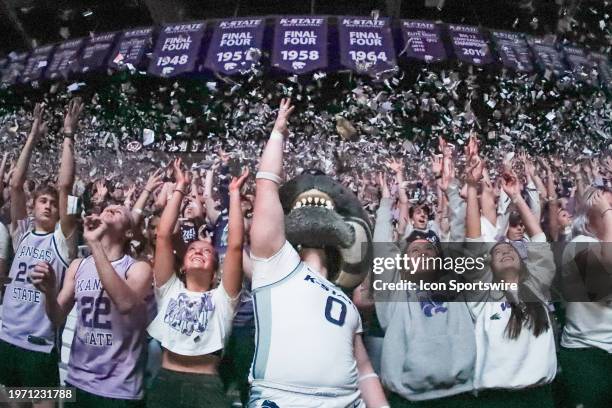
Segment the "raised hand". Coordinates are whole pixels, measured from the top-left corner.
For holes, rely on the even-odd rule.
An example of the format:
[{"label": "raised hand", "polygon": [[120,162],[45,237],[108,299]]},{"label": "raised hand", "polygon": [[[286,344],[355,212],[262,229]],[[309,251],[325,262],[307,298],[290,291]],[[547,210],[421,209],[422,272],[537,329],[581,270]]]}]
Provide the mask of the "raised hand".
[{"label": "raised hand", "polygon": [[43,136],[47,133],[48,128],[47,127],[47,122],[43,120],[43,116],[45,112],[44,106],[40,103],[36,103],[33,114],[33,121],[31,130],[30,135],[37,138]]},{"label": "raised hand", "polygon": [[147,192],[151,193],[157,189],[157,188],[163,184],[163,169],[157,169],[148,179],[145,185],[144,190],[149,191]]},{"label": "raised hand", "polygon": [[135,194],[136,188],[135,182],[129,186],[125,193],[124,202],[127,207],[131,207],[131,205],[127,205],[132,203],[134,194]]},{"label": "raised hand", "polygon": [[404,165],[401,159],[397,159],[392,157],[391,159],[386,161],[385,165],[396,173],[402,173],[404,170]]},{"label": "raised hand", "polygon": [[484,164],[480,157],[476,155],[472,155],[469,161],[466,172],[466,183],[475,185],[479,183],[483,176]]},{"label": "raised hand", "polygon": [[390,198],[391,196],[387,182],[387,178],[385,173],[384,172],[380,172],[379,174],[378,172],[378,181],[379,187],[381,190],[382,198]]},{"label": "raised hand", "polygon": [[286,136],[288,135],[288,128],[287,126],[288,120],[295,107],[295,106],[291,105],[291,98],[283,98],[280,103],[278,112],[276,120],[274,126],[274,130],[279,132]]},{"label": "raised hand", "polygon": [[511,199],[513,200],[520,195],[520,185],[517,178],[515,174],[505,172],[507,173],[502,174],[501,185],[502,188]]},{"label": "raised hand", "polygon": [[30,278],[32,283],[35,287],[46,295],[55,295],[56,289],[56,276],[54,271],[52,267],[49,263],[45,262],[38,262],[35,266],[30,273]]},{"label": "raised hand", "polygon": [[[539,158],[538,160],[539,162],[545,170],[547,174],[547,175],[552,173],[552,169],[551,169],[550,165],[547,160],[543,158]],[[579,170],[579,166],[577,170],[578,172]],[[570,170],[571,172],[571,169]]]},{"label": "raised hand", "polygon": [[74,97],[70,102],[67,108],[64,118],[64,123],[63,128],[65,133],[69,133],[71,134],[75,132],[78,124],[78,119],[84,107],[80,97]]},{"label": "raised hand", "polygon": [[478,147],[478,142],[477,138],[474,134],[470,134],[470,135],[467,146],[466,147],[466,156],[469,157],[476,155],[478,155],[479,152]]},{"label": "raised hand", "polygon": [[526,175],[530,178],[533,179],[535,175],[535,166],[530,158],[525,154],[523,160],[524,167]]},{"label": "raised hand", "polygon": [[173,175],[176,182],[177,183],[176,188],[178,189],[182,189],[190,184],[190,175],[187,171],[183,170],[183,166],[182,159],[178,158],[173,161],[172,165],[173,169]]},{"label": "raised hand", "polygon": [[99,215],[91,215],[84,218],[84,231],[83,236],[85,240],[89,243],[98,242],[104,233],[107,229],[107,225],[102,219]]},{"label": "raised hand", "polygon": [[108,191],[108,187],[107,189],[105,182],[102,180],[100,180],[96,182],[95,187],[96,189],[95,196],[100,198],[102,200],[107,197]]},{"label": "raised hand", "polygon": [[233,177],[232,180],[229,185],[229,193],[236,192],[240,193],[240,191],[245,182],[249,175],[249,168],[245,168],[240,176],[241,177]]}]

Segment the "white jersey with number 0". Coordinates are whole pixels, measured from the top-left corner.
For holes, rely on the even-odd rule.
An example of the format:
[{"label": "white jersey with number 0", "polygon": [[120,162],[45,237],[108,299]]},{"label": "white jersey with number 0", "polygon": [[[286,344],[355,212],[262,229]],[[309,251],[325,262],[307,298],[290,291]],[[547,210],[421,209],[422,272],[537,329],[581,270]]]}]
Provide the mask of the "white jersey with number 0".
[{"label": "white jersey with number 0", "polygon": [[360,406],[357,365],[354,355],[354,336],[362,331],[361,319],[357,309],[350,299],[337,287],[301,261],[295,249],[287,241],[278,253],[267,259],[253,257],[254,265],[252,285],[256,323],[256,349],[251,371],[253,388],[250,406],[258,406],[273,395],[277,397],[272,402],[283,408],[283,391],[289,399],[294,399],[296,395],[322,397],[324,407]]}]

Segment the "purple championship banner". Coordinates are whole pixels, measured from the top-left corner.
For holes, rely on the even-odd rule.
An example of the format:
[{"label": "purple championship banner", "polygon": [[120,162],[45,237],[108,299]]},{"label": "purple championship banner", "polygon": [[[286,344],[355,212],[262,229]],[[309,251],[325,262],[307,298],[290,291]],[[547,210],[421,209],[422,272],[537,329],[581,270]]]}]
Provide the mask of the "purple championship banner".
[{"label": "purple championship banner", "polygon": [[572,72],[575,78],[579,80],[588,80],[591,74],[591,70],[595,67],[591,60],[589,60],[587,55],[583,49],[575,46],[567,45],[563,47],[568,65]]},{"label": "purple championship banner", "polygon": [[146,27],[123,32],[117,45],[111,54],[108,65],[113,68],[120,69],[126,68],[135,69],[139,65],[152,40],[153,27]]},{"label": "purple championship banner", "polygon": [[340,52],[340,61],[343,66],[361,73],[366,73],[373,75],[397,68],[394,45],[388,18],[373,18],[342,16],[338,18],[338,24]]},{"label": "purple championship banner", "polygon": [[404,41],[404,49],[399,55],[405,54],[408,57],[429,63],[442,61],[447,58],[445,48],[441,36],[441,31],[440,26],[432,22],[419,20],[402,20],[401,23],[402,36]]},{"label": "purple championship banner", "polygon": [[491,51],[486,40],[478,27],[461,25],[449,24],[448,28],[451,40],[456,56],[460,61],[476,65],[482,65],[489,64],[493,62]]},{"label": "purple championship banner", "polygon": [[214,72],[230,75],[247,71],[251,69],[253,65],[257,63],[261,56],[263,37],[265,26],[265,20],[262,18],[244,18],[242,19],[235,19],[221,20],[216,24],[205,61],[204,66]]},{"label": "purple championship banner", "polygon": [[534,68],[529,48],[527,42],[521,33],[501,31],[493,31],[492,29],[491,34],[497,46],[498,53],[502,63],[506,67],[514,70],[518,72],[532,72]]},{"label": "purple championship banner", "polygon": [[30,52],[14,53],[9,54],[7,66],[3,69],[1,81],[3,85],[12,85],[16,84],[18,79],[20,75],[23,71],[28,57]]},{"label": "purple championship banner", "polygon": [[65,79],[75,70],[77,62],[77,57],[84,41],[81,37],[80,39],[70,40],[58,45],[55,51],[52,59],[45,73],[45,78],[53,80],[61,77]]},{"label": "purple championship banner", "polygon": [[32,51],[29,57],[19,80],[22,83],[27,83],[41,79],[44,71],[49,63],[49,59],[55,45],[48,45],[46,46],[38,47]]},{"label": "purple championship banner", "polygon": [[560,54],[556,49],[554,45],[546,43],[539,39],[535,38],[528,39],[528,41],[534,53],[537,62],[543,70],[548,70],[558,77],[564,75],[566,68],[563,62]]},{"label": "purple championship banner", "polygon": [[302,74],[326,67],[328,62],[327,45],[328,22],[326,17],[303,16],[277,18],[275,22],[274,41],[272,56],[272,66],[276,67],[293,74]]},{"label": "purple championship banner", "polygon": [[606,55],[599,53],[591,53],[590,58],[593,62],[597,70],[600,84],[608,89],[612,90],[612,67],[608,58]]},{"label": "purple championship banner", "polygon": [[113,32],[95,35],[89,38],[81,53],[77,70],[81,73],[85,73],[99,70],[106,66],[107,58],[113,46],[117,33]]},{"label": "purple championship banner", "polygon": [[161,29],[157,40],[153,56],[148,69],[149,73],[155,76],[166,77],[176,76],[184,73],[193,71],[198,60],[203,36],[205,28],[205,22],[193,22],[191,23],[164,25]]}]

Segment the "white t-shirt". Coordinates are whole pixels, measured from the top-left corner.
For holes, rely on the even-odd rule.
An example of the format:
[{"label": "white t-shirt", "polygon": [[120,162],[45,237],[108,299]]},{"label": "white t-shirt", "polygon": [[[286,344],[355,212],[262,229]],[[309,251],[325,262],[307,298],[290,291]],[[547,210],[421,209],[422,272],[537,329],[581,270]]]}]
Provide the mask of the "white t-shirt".
[{"label": "white t-shirt", "polygon": [[303,394],[314,394],[321,389],[339,395],[353,394],[358,398],[358,374],[354,350],[354,336],[362,331],[362,322],[357,309],[350,299],[336,286],[300,260],[299,255],[288,241],[275,255],[267,259],[257,258],[251,255],[253,262],[253,274],[252,289],[256,322],[256,350],[251,370],[250,378],[255,385],[262,385],[291,392],[295,390]]},{"label": "white t-shirt", "polygon": [[474,378],[474,385],[476,389],[489,389],[494,388],[517,389],[550,383],[554,379],[557,369],[557,363],[554,336],[552,326],[536,338],[532,331],[524,326],[516,339],[511,339],[506,336],[505,330],[511,315],[510,304],[502,301],[474,302],[467,303],[475,317],[476,359]]},{"label": "white t-shirt", "polygon": [[156,296],[159,307],[157,315],[147,330],[150,335],[161,343],[164,348],[176,354],[187,356],[196,356],[209,354],[224,348],[226,340],[231,332],[232,324],[239,298],[231,299],[221,283],[217,288],[207,292],[196,292],[187,290],[184,284],[174,273],[171,278],[162,286],[156,290]]},{"label": "white t-shirt", "polygon": [[[561,339],[561,346],[568,348],[582,348],[595,347],[606,351],[612,354],[612,300],[608,299],[607,301],[591,302],[568,302],[566,305],[566,320]],[[601,241],[595,238],[583,235],[579,235],[566,245],[563,255],[563,272],[576,273],[576,271],[570,271],[571,268],[577,267],[575,263],[571,261],[576,255],[576,250],[586,249],[585,243],[592,243],[597,246]],[[575,243],[583,243],[576,247]]]}]

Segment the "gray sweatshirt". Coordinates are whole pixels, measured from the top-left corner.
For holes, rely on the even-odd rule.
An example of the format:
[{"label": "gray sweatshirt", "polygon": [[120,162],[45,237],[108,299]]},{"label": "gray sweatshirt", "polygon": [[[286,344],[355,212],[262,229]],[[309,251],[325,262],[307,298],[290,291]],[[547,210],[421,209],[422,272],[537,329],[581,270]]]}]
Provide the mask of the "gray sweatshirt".
[{"label": "gray sweatshirt", "polygon": [[[426,292],[417,295],[406,291],[393,291],[382,298],[377,296],[376,310],[381,326],[385,332],[383,343],[381,363],[381,380],[387,388],[408,400],[416,401],[441,398],[473,390],[473,378],[476,350],[473,323],[466,303],[457,298],[455,302],[433,302]],[[389,243],[385,245],[375,244],[374,257],[393,257],[400,252],[399,246],[392,242],[391,199],[383,198],[378,210],[374,235],[374,243]],[[378,276],[391,281],[397,282],[401,279],[399,271],[395,270]]]}]

